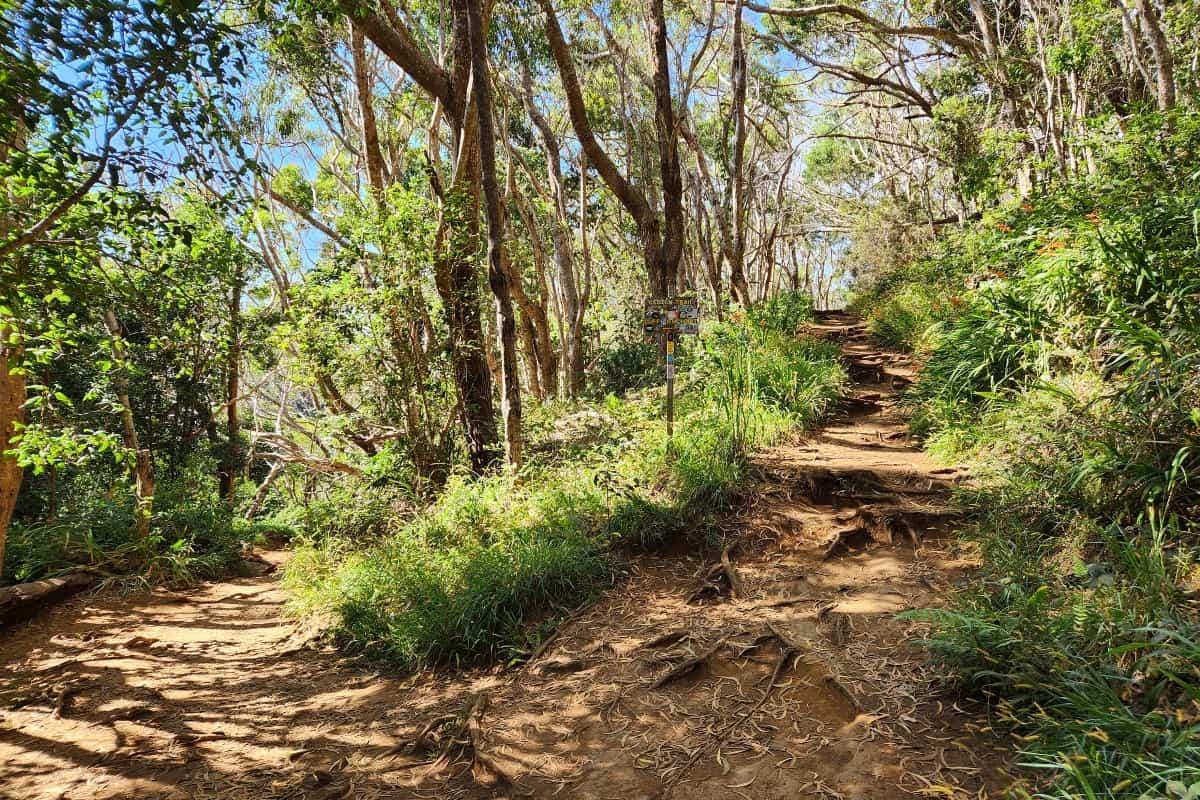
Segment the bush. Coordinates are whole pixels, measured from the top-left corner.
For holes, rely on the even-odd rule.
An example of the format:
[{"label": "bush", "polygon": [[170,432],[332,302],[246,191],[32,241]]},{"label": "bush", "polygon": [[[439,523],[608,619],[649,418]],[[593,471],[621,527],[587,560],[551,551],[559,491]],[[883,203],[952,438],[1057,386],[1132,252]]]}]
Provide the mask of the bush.
[{"label": "bush", "polygon": [[622,551],[655,546],[671,535],[705,536],[714,530],[710,519],[728,506],[744,474],[743,450],[773,440],[794,425],[812,423],[830,407],[845,378],[834,347],[732,324],[708,331],[688,371],[680,375],[674,440],[667,442],[660,417],[662,388],[569,408],[559,405],[531,414],[530,460],[522,474],[481,478],[453,477],[442,495],[423,512],[368,525],[375,538],[364,541],[361,527],[332,534],[338,516],[331,514],[287,567],[286,580],[298,595],[297,612],[329,614],[342,644],[402,667],[444,663],[461,664],[519,657],[569,609],[610,583],[619,570]]},{"label": "bush", "polygon": [[789,336],[798,334],[804,325],[814,319],[812,296],[806,292],[785,292],[773,296],[756,305],[750,307],[745,314],[751,325],[763,330]]},{"label": "bush", "polygon": [[[947,609],[913,614],[933,625],[926,644],[946,666],[960,691],[987,700],[1000,722],[1021,736],[1022,761],[1040,772],[1037,797],[1182,797],[1200,778],[1200,630],[1187,595],[1195,592],[1200,541],[1194,521],[1200,504],[1200,322],[1199,174],[1172,172],[1138,162],[1131,154],[1122,168],[1106,161],[1090,181],[1059,187],[1040,202],[1005,207],[932,249],[922,262],[885,277],[860,296],[877,329],[923,346],[924,370],[906,398],[914,413],[914,428],[938,455],[974,459],[984,486],[963,498],[979,514],[972,536],[983,549],[984,568]],[[1197,126],[1180,124],[1173,138],[1196,135]]]},{"label": "bush", "polygon": [[185,582],[227,574],[239,564],[244,545],[258,539],[264,526],[249,524],[237,517],[229,504],[210,494],[191,489],[186,477],[162,482],[157,492],[149,537],[139,541],[134,534],[134,504],[128,491],[110,497],[100,493],[85,476],[68,483],[63,495],[71,500],[52,521],[33,523],[14,522],[10,528],[5,554],[4,573],[5,581],[22,582],[34,580],[82,565],[96,565],[114,573],[137,573],[149,580]]},{"label": "bush", "polygon": [[1099,529],[1093,522],[1079,523],[1095,532],[1081,541],[1081,557],[1064,560],[1061,541],[1021,525],[1020,518],[1008,510],[987,515],[974,534],[987,556],[987,567],[948,609],[911,613],[907,616],[933,623],[927,646],[951,671],[961,691],[989,699],[998,721],[1021,737],[1022,762],[1054,778],[1038,797],[1166,797],[1172,780],[1190,784],[1200,779],[1200,721],[1195,704],[1200,694],[1200,627],[1176,606],[1172,589],[1180,563],[1164,552],[1163,528]]},{"label": "bush", "polygon": [[336,555],[328,550],[289,571],[289,583],[311,593],[314,578],[327,578],[306,601],[330,607],[339,617],[339,633],[346,644],[397,664],[460,663],[507,655],[510,648],[524,642],[526,620],[585,597],[612,579],[613,563],[595,526],[601,505],[597,492],[578,487],[525,489],[510,476],[475,480],[455,477],[438,503],[377,545],[350,554],[334,568],[322,561]]}]

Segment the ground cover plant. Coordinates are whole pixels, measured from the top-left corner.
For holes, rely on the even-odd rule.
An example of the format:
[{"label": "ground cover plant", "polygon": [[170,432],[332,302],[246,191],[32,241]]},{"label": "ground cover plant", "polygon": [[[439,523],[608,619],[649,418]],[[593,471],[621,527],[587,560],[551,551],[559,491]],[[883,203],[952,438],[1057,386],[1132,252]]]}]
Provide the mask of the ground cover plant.
[{"label": "ground cover plant", "polygon": [[[961,691],[989,702],[998,725],[1020,736],[1022,760],[1046,780],[1030,792],[1045,797],[1183,797],[1200,778],[1200,664],[1196,656],[1200,493],[1194,477],[1200,467],[1200,303],[1200,175],[1175,156],[1196,152],[1196,119],[1184,118],[1172,127],[1168,161],[1128,163],[1116,156],[1097,176],[1062,186],[1044,199],[1010,203],[936,248],[907,274],[894,275],[860,298],[875,328],[915,349],[924,361],[921,377],[908,393],[914,428],[941,458],[972,460],[984,480],[963,499],[978,512],[967,536],[978,544],[985,565],[948,610],[916,614],[933,625],[927,645],[948,666]],[[943,276],[932,293],[926,280],[932,273]]]},{"label": "ground cover plant", "polygon": [[399,666],[471,663],[493,658],[514,659],[530,651],[564,614],[612,582],[624,558],[673,537],[685,537],[698,547],[714,535],[713,519],[728,507],[745,474],[746,453],[820,420],[831,409],[846,379],[833,345],[797,334],[802,322],[811,318],[811,303],[792,297],[789,312],[768,320],[734,321],[712,326],[681,358],[689,368],[680,382],[674,439],[666,440],[662,417],[663,388],[633,389],[622,398],[611,394],[598,401],[555,404],[530,421],[530,458],[523,471],[480,478],[456,474],[432,506],[402,518],[382,517],[364,545],[363,531],[320,526],[309,528],[287,571],[287,583],[298,593],[298,612],[329,614],[342,643]]}]

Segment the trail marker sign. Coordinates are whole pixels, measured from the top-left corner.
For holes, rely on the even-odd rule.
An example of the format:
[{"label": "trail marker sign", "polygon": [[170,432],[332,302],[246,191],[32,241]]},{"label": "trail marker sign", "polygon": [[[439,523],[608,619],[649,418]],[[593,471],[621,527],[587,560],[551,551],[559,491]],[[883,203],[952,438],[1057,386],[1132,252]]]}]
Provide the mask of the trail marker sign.
[{"label": "trail marker sign", "polygon": [[643,316],[643,334],[658,343],[660,355],[664,358],[664,374],[666,385],[666,417],[668,442],[673,433],[675,360],[675,344],[678,336],[699,334],[700,307],[694,294],[647,300]]}]

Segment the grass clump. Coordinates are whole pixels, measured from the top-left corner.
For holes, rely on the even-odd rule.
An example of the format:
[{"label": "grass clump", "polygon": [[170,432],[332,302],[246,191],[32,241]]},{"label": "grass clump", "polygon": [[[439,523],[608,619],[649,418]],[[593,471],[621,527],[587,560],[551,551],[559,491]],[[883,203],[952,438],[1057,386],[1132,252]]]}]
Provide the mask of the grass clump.
[{"label": "grass clump", "polygon": [[566,613],[610,583],[621,569],[622,552],[655,546],[673,534],[702,538],[713,530],[712,517],[728,507],[745,471],[745,452],[774,440],[795,426],[815,423],[831,406],[846,380],[834,346],[795,337],[797,311],[791,309],[776,323],[750,325],[743,321],[716,325],[680,355],[675,438],[668,443],[661,419],[662,387],[640,388],[619,397],[611,393],[599,401],[549,404],[528,414],[529,461],[520,473],[473,478],[458,474],[426,508],[377,520],[368,537],[349,537],[335,529],[311,530],[287,570],[286,579],[297,595],[299,612],[326,614],[344,645],[401,667],[519,659]]},{"label": "grass clump", "polygon": [[52,517],[34,521],[14,521],[8,532],[3,567],[4,582],[20,583],[64,573],[84,565],[117,575],[129,574],[147,582],[187,583],[221,576],[238,570],[245,547],[281,529],[276,525],[248,522],[213,492],[201,490],[189,472],[163,482],[158,489],[148,537],[139,539],[135,534],[135,507],[131,495],[111,491],[111,479],[99,468],[67,475],[62,493],[63,503]]}]

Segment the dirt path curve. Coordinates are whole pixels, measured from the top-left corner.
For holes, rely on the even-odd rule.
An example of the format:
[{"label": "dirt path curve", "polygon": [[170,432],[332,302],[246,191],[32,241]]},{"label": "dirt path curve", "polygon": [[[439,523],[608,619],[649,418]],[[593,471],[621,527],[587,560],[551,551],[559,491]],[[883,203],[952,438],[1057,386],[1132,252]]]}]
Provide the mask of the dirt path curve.
[{"label": "dirt path curve", "polygon": [[[569,624],[531,664],[515,670],[385,677],[335,653],[306,648],[280,613],[286,597],[274,574],[128,598],[102,594],[76,598],[0,636],[0,797],[27,800],[58,798],[433,798],[536,797],[662,799],[991,797],[1008,783],[991,741],[974,732],[978,723],[935,693],[924,657],[909,644],[920,625],[895,619],[897,611],[934,605],[970,562],[945,535],[953,519],[944,496],[959,474],[933,466],[909,442],[895,403],[897,388],[912,377],[906,357],[879,351],[852,317],[828,313],[813,328],[840,341],[856,384],[837,418],[816,434],[757,457],[760,478],[727,526],[735,545],[723,554],[678,553],[638,559],[632,575]],[[410,746],[430,721],[442,718],[419,751]]]}]

